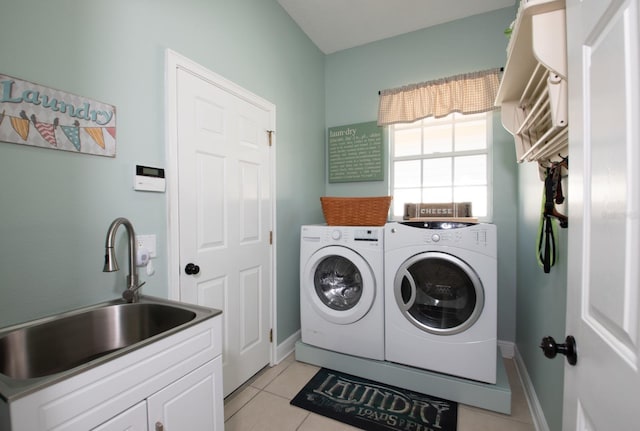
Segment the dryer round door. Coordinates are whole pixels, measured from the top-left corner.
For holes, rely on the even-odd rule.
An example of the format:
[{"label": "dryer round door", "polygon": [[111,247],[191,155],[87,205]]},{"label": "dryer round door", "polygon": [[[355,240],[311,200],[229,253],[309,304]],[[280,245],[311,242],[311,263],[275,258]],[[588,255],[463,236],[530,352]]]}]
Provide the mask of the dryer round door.
[{"label": "dryer round door", "polygon": [[326,320],[339,324],[348,324],[356,322],[366,315],[375,300],[376,281],[372,269],[363,257],[351,249],[339,246],[330,246],[321,249],[314,253],[308,261],[305,267],[303,282],[307,298],[317,313]]},{"label": "dryer round door", "polygon": [[484,304],[484,291],[481,280],[473,269],[464,261],[450,254],[439,252],[425,252],[413,256],[405,261],[397,271],[394,281],[394,297],[403,316],[422,331],[438,335],[453,335],[464,331],[472,326],[480,317]]}]

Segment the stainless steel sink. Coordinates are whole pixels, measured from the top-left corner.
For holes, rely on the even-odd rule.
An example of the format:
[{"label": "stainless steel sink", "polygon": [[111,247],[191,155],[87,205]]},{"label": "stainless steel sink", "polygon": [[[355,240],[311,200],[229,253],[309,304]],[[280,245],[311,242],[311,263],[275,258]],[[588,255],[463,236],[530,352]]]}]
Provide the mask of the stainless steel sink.
[{"label": "stainless steel sink", "polygon": [[13,331],[0,338],[0,372],[14,379],[25,379],[45,376],[67,370],[112,352],[134,344],[194,319],[196,314],[188,310],[160,304],[137,303],[106,306]]},{"label": "stainless steel sink", "polygon": [[143,295],[137,303],[126,303],[122,298],[50,316],[0,329],[0,408],[3,400],[10,402],[142,348],[221,314],[221,310]]},{"label": "stainless steel sink", "polygon": [[193,311],[183,307],[159,303],[148,303],[142,302],[130,304],[108,304],[76,313],[69,313],[34,324],[16,329],[0,335],[0,373],[13,379],[31,379],[65,371],[94,360],[108,354],[131,346],[184,324],[195,319],[197,310]]}]

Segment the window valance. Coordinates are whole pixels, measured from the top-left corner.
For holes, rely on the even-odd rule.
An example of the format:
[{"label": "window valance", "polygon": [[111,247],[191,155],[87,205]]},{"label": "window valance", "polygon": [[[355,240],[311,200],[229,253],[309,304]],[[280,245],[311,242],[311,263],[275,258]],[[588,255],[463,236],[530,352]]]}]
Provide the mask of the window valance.
[{"label": "window valance", "polygon": [[468,114],[484,112],[497,109],[494,104],[500,81],[499,77],[501,70],[498,68],[489,70],[469,73],[411,85],[381,91],[379,100],[378,125],[387,125],[397,123],[407,123],[431,116],[438,118],[446,116],[453,112]]}]

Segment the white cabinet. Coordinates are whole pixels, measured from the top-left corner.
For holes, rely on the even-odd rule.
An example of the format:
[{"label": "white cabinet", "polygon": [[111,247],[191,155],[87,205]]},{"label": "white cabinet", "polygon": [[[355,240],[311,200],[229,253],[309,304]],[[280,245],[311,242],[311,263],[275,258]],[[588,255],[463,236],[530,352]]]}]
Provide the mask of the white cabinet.
[{"label": "white cabinet", "polygon": [[[12,431],[78,431],[97,430],[102,431],[145,430],[156,431],[156,422],[164,425],[164,431],[185,430],[223,430],[222,366],[222,319],[218,315],[112,360],[10,402],[7,409]],[[0,420],[5,413],[0,408]],[[140,412],[144,413],[142,421]]]},{"label": "white cabinet", "polygon": [[222,391],[222,375],[221,356],[152,396],[147,401],[149,424],[149,430],[159,430],[161,425],[165,431],[177,430],[223,430],[224,412],[218,406],[223,404]]},{"label": "white cabinet", "polygon": [[92,430],[93,431],[148,431],[147,416],[147,405],[146,401],[142,401],[114,418]]},{"label": "white cabinet", "polygon": [[221,358],[220,356],[152,395],[144,401],[122,413],[96,428],[92,431],[158,431],[181,430],[223,430],[224,414],[220,407],[223,403],[221,378],[222,374]]}]

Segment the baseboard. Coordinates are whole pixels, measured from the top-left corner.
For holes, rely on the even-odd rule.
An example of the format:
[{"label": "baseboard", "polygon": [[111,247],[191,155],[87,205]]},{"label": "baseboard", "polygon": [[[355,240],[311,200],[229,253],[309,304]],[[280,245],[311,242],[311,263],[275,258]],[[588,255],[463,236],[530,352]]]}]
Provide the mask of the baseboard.
[{"label": "baseboard", "polygon": [[285,340],[281,343],[276,346],[275,356],[274,361],[274,366],[280,362],[295,350],[295,345],[297,341],[301,340],[301,332],[302,331],[298,330]]},{"label": "baseboard", "polygon": [[527,400],[532,418],[536,431],[550,431],[548,425],[531,380],[526,369],[524,362],[516,346],[513,345],[515,355],[514,356],[514,360],[519,377],[524,390],[524,393]]},{"label": "baseboard", "polygon": [[515,347],[515,343],[514,343],[510,341],[498,340],[497,344],[500,349],[501,354],[503,358],[512,359],[514,358]]}]

